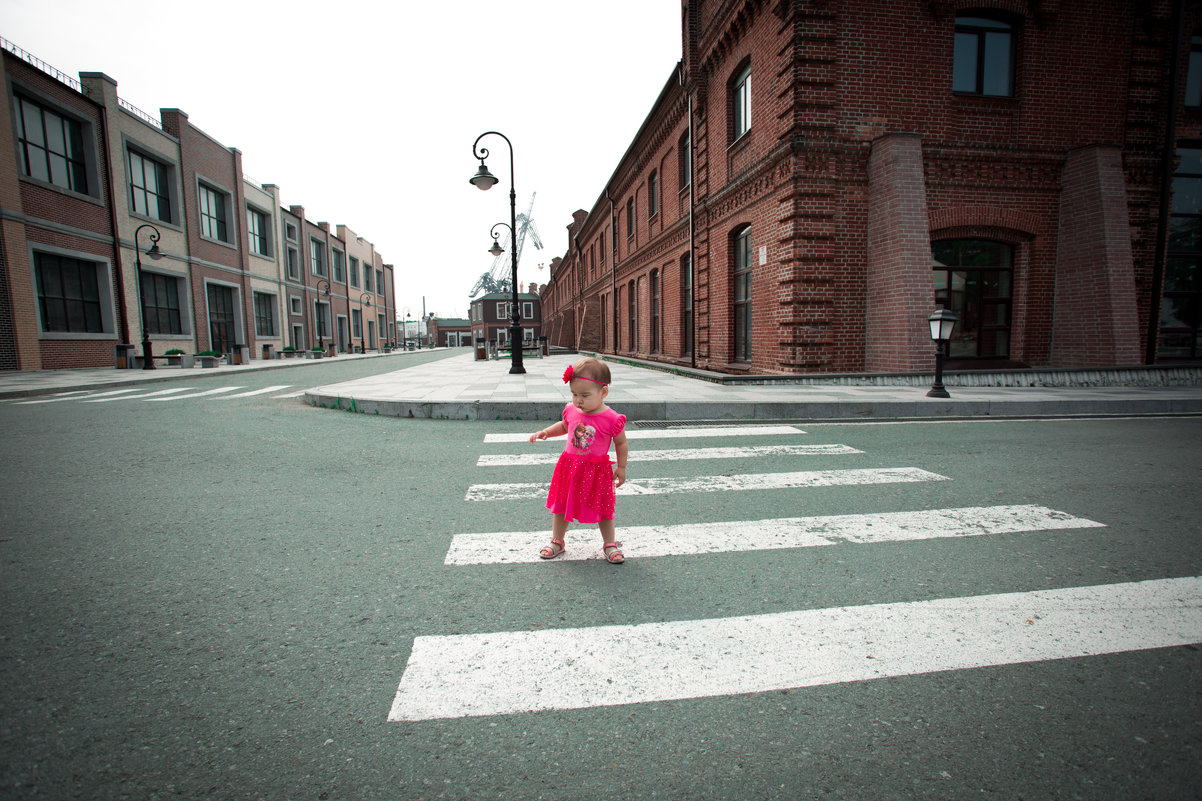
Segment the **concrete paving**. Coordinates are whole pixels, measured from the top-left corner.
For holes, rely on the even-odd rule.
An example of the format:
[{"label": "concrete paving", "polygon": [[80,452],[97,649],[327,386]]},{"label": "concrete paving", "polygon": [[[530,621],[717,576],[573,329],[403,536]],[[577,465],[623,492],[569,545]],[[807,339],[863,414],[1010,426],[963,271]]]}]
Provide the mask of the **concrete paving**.
[{"label": "concrete paving", "polygon": [[[928,398],[929,377],[925,385],[858,386],[838,383],[782,383],[728,385],[675,373],[610,361],[613,382],[607,403],[633,420],[693,421],[945,418],[951,417],[1186,414],[1202,413],[1202,386],[986,387],[958,387],[945,380],[951,398]],[[525,374],[511,375],[509,359],[478,361],[469,353],[403,370],[309,390],[304,397],[313,405],[372,414],[420,418],[496,420],[556,420],[571,394],[562,380],[563,370],[578,357],[572,353],[524,360]]]},{"label": "concrete paving", "polygon": [[[841,420],[1109,415],[1202,414],[1202,386],[1033,386],[1011,387],[957,386],[955,374],[945,377],[950,399],[927,398],[929,377],[899,377],[894,385],[856,385],[845,378],[810,378],[804,383],[772,378],[763,383],[728,385],[717,374],[697,372],[693,376],[611,361],[613,380],[608,403],[632,420],[660,421]],[[309,389],[304,400],[314,406],[398,417],[486,420],[555,420],[571,396],[561,374],[578,356],[566,353],[524,360],[525,374],[511,374],[508,358],[476,361],[472,352],[465,350],[440,361],[406,366],[408,351],[387,354],[339,355],[336,360],[382,359],[380,375]],[[278,369],[302,370],[325,360],[279,359],[213,369],[164,367],[152,370],[102,368],[0,372],[0,399],[23,398],[64,392],[114,388],[146,383]]]}]

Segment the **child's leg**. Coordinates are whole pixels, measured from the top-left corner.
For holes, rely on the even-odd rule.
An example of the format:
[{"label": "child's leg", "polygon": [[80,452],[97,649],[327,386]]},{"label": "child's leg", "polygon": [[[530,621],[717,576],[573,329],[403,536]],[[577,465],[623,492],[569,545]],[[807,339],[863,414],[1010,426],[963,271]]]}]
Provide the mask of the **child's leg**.
[{"label": "child's leg", "polygon": [[543,547],[540,551],[540,557],[544,559],[551,559],[563,553],[565,549],[565,537],[568,526],[568,522],[563,514],[553,514],[553,522],[551,544]]},{"label": "child's leg", "polygon": [[613,519],[607,520],[599,520],[599,527],[603,537],[603,552],[608,562],[615,563],[620,563],[624,561],[624,556],[619,549],[620,544],[616,540],[616,528]]}]

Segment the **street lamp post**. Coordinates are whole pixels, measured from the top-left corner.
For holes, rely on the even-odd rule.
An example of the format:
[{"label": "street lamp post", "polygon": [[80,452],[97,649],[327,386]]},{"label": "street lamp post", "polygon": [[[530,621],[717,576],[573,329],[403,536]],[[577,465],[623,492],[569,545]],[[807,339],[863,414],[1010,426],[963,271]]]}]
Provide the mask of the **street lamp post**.
[{"label": "street lamp post", "polygon": [[139,312],[139,319],[142,330],[143,370],[156,369],[153,361],[152,348],[146,323],[145,304],[145,296],[142,278],[141,253],[138,243],[138,237],[141,231],[146,228],[150,229],[149,239],[151,246],[147,253],[150,258],[157,260],[163,256],[157,244],[161,233],[152,225],[148,223],[136,227],[134,236],[136,268],[139,300],[138,304]]},{"label": "street lamp post", "polygon": [[516,194],[514,186],[514,161],[512,144],[508,138],[496,131],[489,131],[480,135],[473,145],[473,156],[480,160],[480,165],[476,175],[469,180],[473,185],[482,190],[488,190],[499,181],[488,169],[484,162],[490,153],[487,149],[479,147],[479,141],[489,135],[500,136],[509,145],[511,173],[510,205],[511,209],[511,243],[510,247],[512,275],[511,279],[512,299],[510,319],[511,374],[524,374],[521,344],[520,310],[518,296],[518,268],[516,242],[513,235],[516,230]]},{"label": "street lamp post", "polygon": [[361,332],[361,349],[364,354],[366,353],[366,342],[365,338],[366,326],[366,321],[364,313],[364,304],[366,298],[366,307],[372,306],[370,298],[372,296],[368,293],[362,293],[360,299],[360,308],[361,314],[360,318]]},{"label": "street lamp post", "polygon": [[[320,298],[315,309],[317,318],[316,323],[319,339],[319,350],[325,351],[323,335],[324,331],[324,321],[320,312]],[[317,283],[316,288],[319,292],[319,299],[321,294],[323,294],[328,298],[330,295],[330,283],[326,278]],[[324,292],[321,291],[324,284]]]},{"label": "street lamp post", "polygon": [[940,308],[928,317],[931,338],[936,344],[936,370],[934,383],[927,393],[927,397],[946,398],[950,397],[942,382],[943,362],[946,355],[946,351],[956,323],[959,319],[957,315],[949,310]]}]

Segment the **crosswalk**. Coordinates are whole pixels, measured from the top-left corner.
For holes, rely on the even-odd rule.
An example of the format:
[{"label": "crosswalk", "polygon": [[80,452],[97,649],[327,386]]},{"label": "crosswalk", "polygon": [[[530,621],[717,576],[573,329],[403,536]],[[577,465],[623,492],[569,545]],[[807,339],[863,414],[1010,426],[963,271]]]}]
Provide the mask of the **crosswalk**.
[{"label": "crosswalk", "polygon": [[[405,722],[703,698],[1202,643],[1202,576],[1172,579],[682,621],[415,637],[388,715],[390,721]],[[1077,530],[1088,537],[1106,524],[1040,505],[1017,504],[664,525],[618,525],[627,560],[665,560],[658,570],[672,570],[671,558],[769,550],[857,546]],[[950,482],[954,478],[907,466],[867,468],[850,464],[846,468],[647,478],[629,482],[618,491],[625,496],[710,493],[914,482]],[[549,527],[531,531],[465,532],[452,536],[444,561],[448,567],[468,570],[490,565],[529,565],[522,570],[571,570],[564,566],[602,558],[598,542],[577,534],[562,557],[548,562],[537,558]],[[631,450],[631,463],[697,460],[758,460],[864,456],[862,450],[831,443],[790,443],[768,446],[739,442],[734,445]],[[791,426],[699,427],[688,429],[630,429],[628,439],[803,438],[806,432]],[[466,488],[465,502],[501,504],[545,497],[546,483],[475,483]],[[559,456],[554,440],[513,453],[483,454],[476,468],[544,466]],[[492,435],[485,443],[525,443],[528,434]]]},{"label": "crosswalk", "polygon": [[229,400],[263,396],[268,396],[272,399],[292,399],[300,397],[306,390],[287,392],[294,385],[276,385],[255,389],[247,389],[239,384],[201,390],[187,385],[156,390],[134,387],[103,391],[84,390],[64,392],[26,400],[14,401],[12,405],[37,405],[75,402],[92,404],[125,401],[135,401],[159,403],[196,399],[215,400]]}]

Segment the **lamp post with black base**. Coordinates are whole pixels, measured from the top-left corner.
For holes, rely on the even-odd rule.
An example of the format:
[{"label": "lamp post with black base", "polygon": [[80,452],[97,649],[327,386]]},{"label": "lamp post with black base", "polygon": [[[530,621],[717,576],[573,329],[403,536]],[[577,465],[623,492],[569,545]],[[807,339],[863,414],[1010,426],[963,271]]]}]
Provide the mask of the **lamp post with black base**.
[{"label": "lamp post with black base", "polygon": [[480,140],[489,135],[500,136],[509,145],[511,174],[510,204],[511,210],[511,222],[509,226],[511,233],[511,281],[512,300],[510,318],[511,374],[525,374],[521,346],[522,340],[520,322],[520,313],[518,295],[517,252],[513,234],[516,230],[516,193],[514,187],[513,147],[509,139],[499,132],[489,131],[479,136],[473,145],[473,155],[481,161],[477,174],[469,180],[473,185],[482,190],[488,190],[499,181],[487,168],[485,161],[489,154],[488,149],[478,147]]},{"label": "lamp post with black base", "polygon": [[148,331],[145,308],[146,296],[143,280],[141,260],[141,252],[138,242],[138,236],[143,229],[149,228],[151,232],[148,236],[151,246],[146,255],[152,259],[157,260],[163,256],[157,244],[161,234],[156,227],[148,223],[136,227],[134,236],[136,268],[139,298],[138,304],[139,312],[139,318],[142,330],[143,370],[155,369],[152,352],[152,346]]},{"label": "lamp post with black base", "polygon": [[936,370],[934,383],[927,393],[927,397],[946,398],[951,397],[942,384],[943,363],[954,328],[959,319],[956,314],[946,309],[941,308],[937,310],[928,317],[931,338],[936,344]]}]

